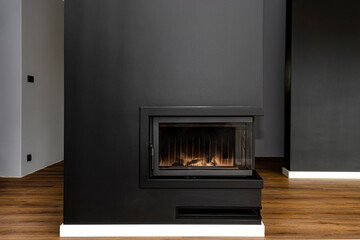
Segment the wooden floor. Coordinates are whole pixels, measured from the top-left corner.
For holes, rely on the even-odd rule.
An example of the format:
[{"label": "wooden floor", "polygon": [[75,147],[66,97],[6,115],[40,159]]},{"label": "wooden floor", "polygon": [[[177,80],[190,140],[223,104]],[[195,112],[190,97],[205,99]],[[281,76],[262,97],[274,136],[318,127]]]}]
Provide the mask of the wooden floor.
[{"label": "wooden floor", "polygon": [[[295,238],[320,239],[360,239],[360,180],[289,180],[281,174],[281,166],[277,159],[258,159],[257,164],[258,171],[265,181],[265,187],[263,191],[263,207],[262,214],[264,223],[266,227],[266,239],[291,239]],[[0,178],[0,239],[59,239],[59,226],[62,222],[63,176],[63,164],[62,162],[37,172],[21,179]],[[109,240],[115,238],[104,238]]]}]

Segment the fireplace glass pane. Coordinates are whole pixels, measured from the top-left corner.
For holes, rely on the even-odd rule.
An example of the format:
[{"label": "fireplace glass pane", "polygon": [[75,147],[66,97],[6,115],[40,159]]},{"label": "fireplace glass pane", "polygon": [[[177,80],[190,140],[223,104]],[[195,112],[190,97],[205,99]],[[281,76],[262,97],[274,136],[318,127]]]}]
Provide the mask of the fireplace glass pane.
[{"label": "fireplace glass pane", "polygon": [[247,170],[251,169],[252,157],[252,122],[245,122],[241,123],[159,123],[159,170],[184,170],[188,169],[201,170],[201,169],[212,170],[220,169],[225,170]]}]

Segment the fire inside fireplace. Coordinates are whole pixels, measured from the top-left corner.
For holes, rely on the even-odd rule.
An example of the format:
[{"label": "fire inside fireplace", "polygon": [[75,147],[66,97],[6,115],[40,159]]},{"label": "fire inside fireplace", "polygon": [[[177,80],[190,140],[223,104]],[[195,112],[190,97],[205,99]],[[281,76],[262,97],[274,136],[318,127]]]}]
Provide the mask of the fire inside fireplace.
[{"label": "fire inside fireplace", "polygon": [[155,174],[162,175],[188,175],[192,176],[203,175],[247,175],[251,174],[253,158],[253,133],[252,118],[244,118],[235,119],[205,118],[189,119],[191,118],[159,118],[154,120],[154,141],[152,145],[154,151],[153,162]]}]

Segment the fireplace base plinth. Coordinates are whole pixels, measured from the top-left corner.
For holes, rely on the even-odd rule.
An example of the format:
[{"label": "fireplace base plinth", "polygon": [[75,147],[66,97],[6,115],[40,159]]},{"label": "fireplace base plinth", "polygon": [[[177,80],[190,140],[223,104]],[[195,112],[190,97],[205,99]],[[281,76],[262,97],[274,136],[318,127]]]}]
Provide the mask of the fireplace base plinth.
[{"label": "fireplace base plinth", "polygon": [[229,225],[217,224],[118,224],[96,225],[86,225],[62,224],[60,227],[60,237],[265,237],[265,227],[262,221],[261,224],[253,224],[243,225],[233,224]]}]

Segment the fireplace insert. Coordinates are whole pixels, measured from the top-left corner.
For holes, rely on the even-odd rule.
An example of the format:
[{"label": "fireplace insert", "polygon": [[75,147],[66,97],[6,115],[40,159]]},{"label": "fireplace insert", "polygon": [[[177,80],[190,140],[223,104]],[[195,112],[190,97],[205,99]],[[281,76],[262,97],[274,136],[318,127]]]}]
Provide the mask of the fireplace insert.
[{"label": "fireplace insert", "polygon": [[248,176],[252,175],[253,163],[254,159],[253,154],[253,117],[207,117],[154,117],[151,119],[152,131],[152,138],[150,142],[152,169],[154,176]]},{"label": "fireplace insert", "polygon": [[262,187],[262,180],[255,170],[254,149],[254,117],[263,115],[263,110],[259,108],[232,106],[142,106],[140,110],[140,188],[167,188],[192,189],[196,188],[203,189],[218,189],[245,188],[254,189]]}]

